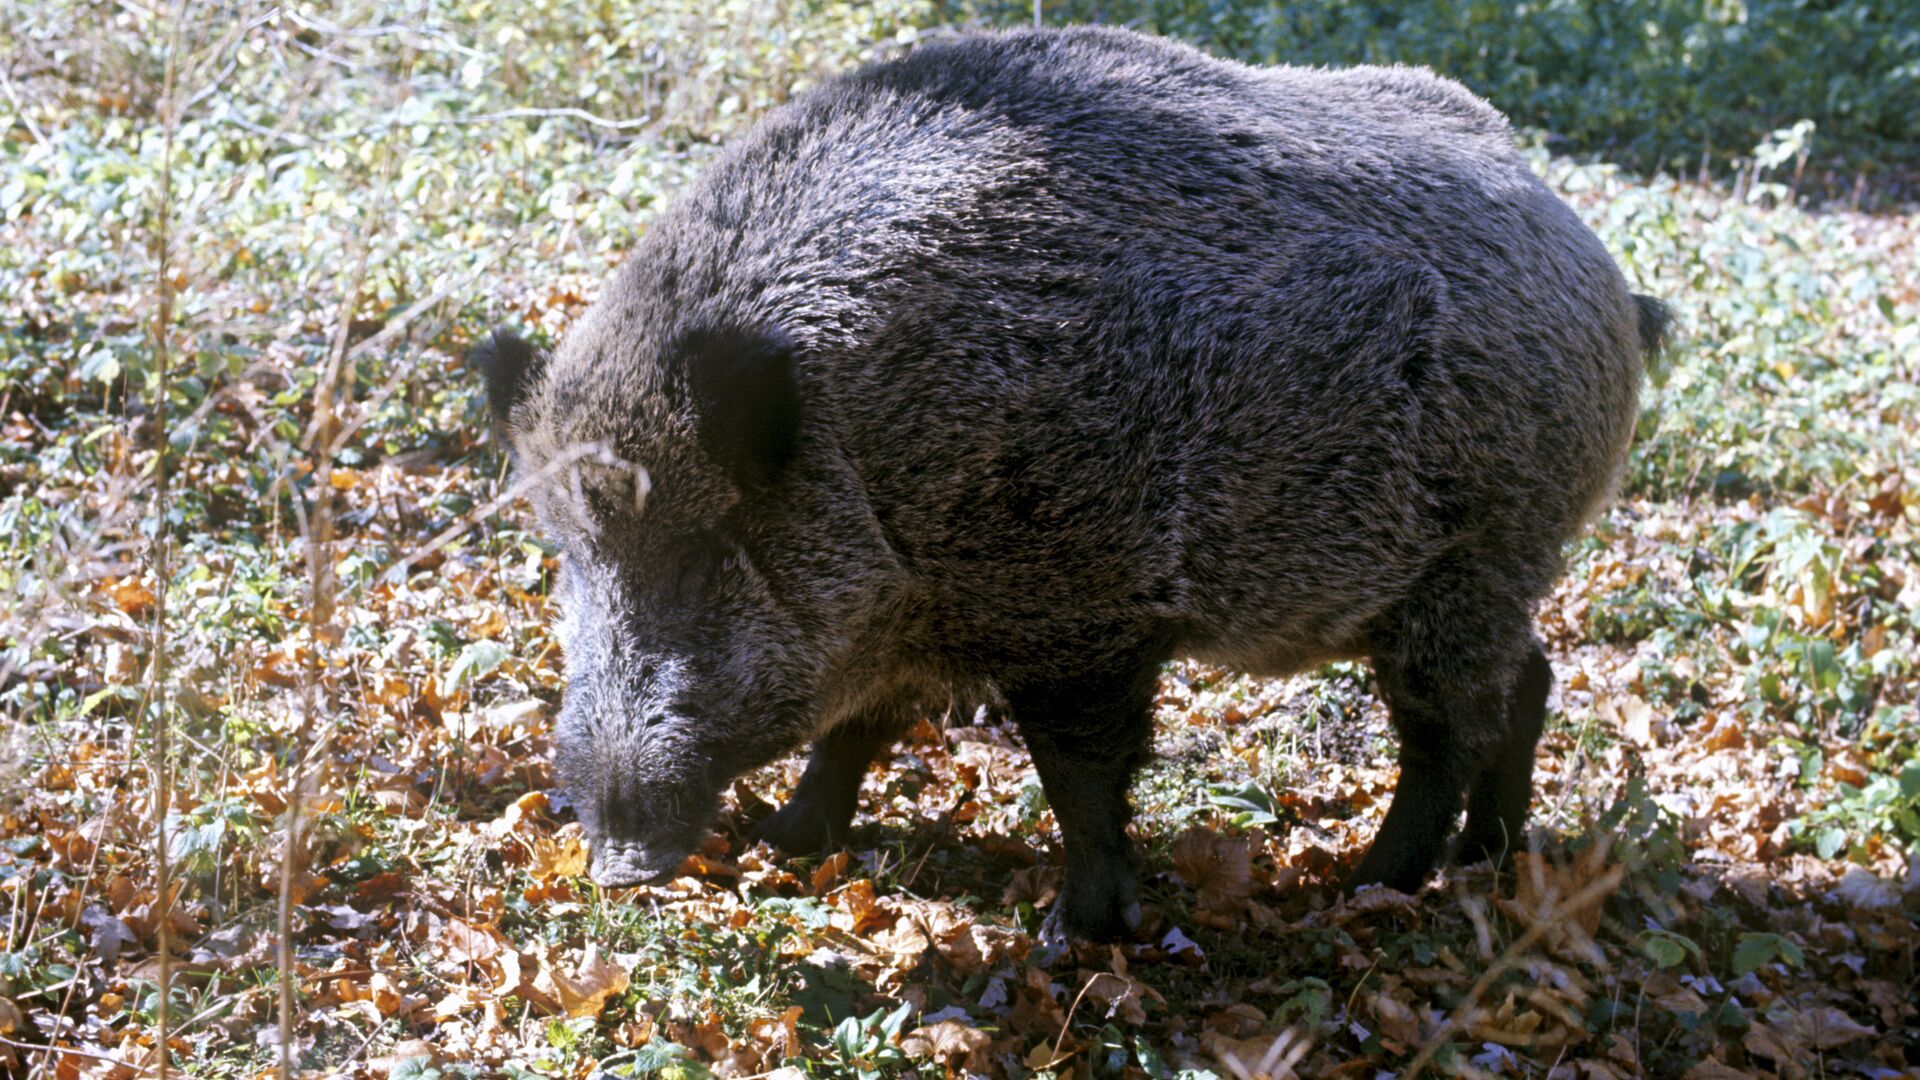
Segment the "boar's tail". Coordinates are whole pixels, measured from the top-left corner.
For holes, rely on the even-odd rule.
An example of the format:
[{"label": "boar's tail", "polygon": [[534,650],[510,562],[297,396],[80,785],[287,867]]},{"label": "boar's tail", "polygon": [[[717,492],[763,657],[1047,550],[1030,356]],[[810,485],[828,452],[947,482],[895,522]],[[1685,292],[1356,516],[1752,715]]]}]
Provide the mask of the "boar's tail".
[{"label": "boar's tail", "polygon": [[1636,294],[1632,297],[1636,310],[1639,336],[1643,353],[1649,360],[1658,355],[1670,344],[1671,311],[1663,302],[1651,296]]}]

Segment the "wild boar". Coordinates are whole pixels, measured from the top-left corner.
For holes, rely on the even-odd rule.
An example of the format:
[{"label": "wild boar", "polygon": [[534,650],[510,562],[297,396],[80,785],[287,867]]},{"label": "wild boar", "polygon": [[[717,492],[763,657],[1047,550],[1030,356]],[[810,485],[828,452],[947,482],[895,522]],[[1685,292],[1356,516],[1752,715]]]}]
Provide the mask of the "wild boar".
[{"label": "wild boar", "polygon": [[1665,309],[1630,290],[1600,242],[1530,170],[1501,114],[1458,85],[1416,68],[1250,68],[1130,31],[1086,28],[957,36],[822,84],[771,112],[653,222],[600,298],[549,356],[502,332],[479,355],[496,419],[565,558],[556,593],[569,680],[558,722],[558,772],[591,836],[593,879],[617,887],[670,877],[713,820],[721,791],[739,775],[809,742],[812,756],[793,799],[758,831],[785,850],[820,849],[845,833],[864,771],[908,723],[954,695],[999,694],[1022,733],[1063,835],[1067,883],[1052,917],[1084,938],[1124,937],[1140,920],[1128,839],[1128,781],[1147,756],[1157,671],[1178,654],[1277,677],[1339,658],[1369,657],[1401,740],[1399,781],[1384,825],[1350,880],[1417,890],[1436,864],[1465,804],[1464,856],[1498,855],[1520,841],[1551,675],[1530,617],[1561,570],[1562,550],[1608,494],[1633,429],[1644,355],[1661,344]]}]

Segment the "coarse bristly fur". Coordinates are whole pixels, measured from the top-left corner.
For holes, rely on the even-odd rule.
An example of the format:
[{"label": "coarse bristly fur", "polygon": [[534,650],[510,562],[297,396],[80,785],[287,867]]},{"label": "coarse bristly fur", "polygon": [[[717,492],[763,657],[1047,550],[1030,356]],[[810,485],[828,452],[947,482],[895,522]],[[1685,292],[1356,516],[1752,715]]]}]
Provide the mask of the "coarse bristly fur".
[{"label": "coarse bristly fur", "polygon": [[1276,676],[1340,657],[1370,657],[1402,740],[1401,779],[1383,828],[1352,880],[1418,888],[1467,808],[1463,855],[1497,857],[1520,841],[1551,671],[1531,631],[1531,612],[1560,571],[1560,550],[1605,499],[1632,430],[1645,353],[1662,344],[1665,309],[1632,294],[1597,238],[1528,170],[1501,115],[1458,85],[1416,68],[1249,68],[1129,31],[1077,29],[965,35],[825,83],[768,115],[653,224],[601,299],[548,358],[501,337],[486,359],[493,400],[543,519],[567,552],[558,597],[569,672],[557,764],[592,838],[594,878],[613,886],[670,876],[710,823],[722,788],[741,773],[811,740],[815,751],[796,796],[760,833],[786,849],[819,847],[845,834],[863,771],[908,721],[955,695],[999,692],[1023,733],[1066,839],[1068,882],[1054,915],[1073,934],[1116,938],[1137,925],[1125,787],[1146,754],[1156,669],[1180,653]]}]

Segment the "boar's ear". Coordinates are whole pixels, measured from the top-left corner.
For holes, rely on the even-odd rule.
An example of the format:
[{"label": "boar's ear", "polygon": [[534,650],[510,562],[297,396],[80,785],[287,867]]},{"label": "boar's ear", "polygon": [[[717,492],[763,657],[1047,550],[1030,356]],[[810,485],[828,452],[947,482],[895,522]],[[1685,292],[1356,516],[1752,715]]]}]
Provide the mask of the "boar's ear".
[{"label": "boar's ear", "polygon": [[794,453],[799,431],[800,401],[793,345],[778,333],[725,330],[693,332],[683,337],[677,350],[683,362],[703,448],[744,488],[764,488],[775,479]]},{"label": "boar's ear", "polygon": [[504,329],[496,329],[488,340],[476,346],[469,354],[469,365],[481,371],[485,384],[489,405],[496,427],[506,433],[511,414],[533,383],[545,361],[545,356],[515,334]]}]

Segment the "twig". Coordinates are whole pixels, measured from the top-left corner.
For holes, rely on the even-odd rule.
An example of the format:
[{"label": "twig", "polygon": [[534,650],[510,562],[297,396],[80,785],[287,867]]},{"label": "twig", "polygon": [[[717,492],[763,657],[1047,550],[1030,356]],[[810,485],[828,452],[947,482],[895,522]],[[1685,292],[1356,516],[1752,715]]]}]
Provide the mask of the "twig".
[{"label": "twig", "polygon": [[155,524],[151,550],[155,584],[149,687],[154,695],[154,776],[153,809],[158,913],[155,920],[157,953],[157,988],[156,1023],[157,1075],[165,1080],[170,1070],[169,1040],[171,975],[170,921],[172,904],[167,817],[170,806],[171,725],[168,688],[167,595],[170,578],[169,471],[170,328],[174,304],[170,236],[172,204],[171,163],[179,112],[176,96],[176,77],[183,13],[177,6],[172,13],[171,37],[167,49],[162,94],[165,111],[156,238],[159,302],[152,329],[156,371],[152,412],[155,431]]},{"label": "twig", "polygon": [[[123,1068],[131,1069],[142,1074],[152,1074],[154,1070],[128,1061],[104,1055],[72,1048],[50,1046],[19,1041],[0,1035],[0,1045],[28,1051],[53,1055],[68,1055],[106,1063]],[[161,1061],[165,1061],[165,1052],[163,1047]]]},{"label": "twig", "polygon": [[607,459],[612,453],[607,446],[595,441],[575,444],[556,454],[536,473],[522,477],[506,491],[487,503],[470,511],[459,520],[446,528],[406,558],[388,568],[381,576],[389,582],[402,581],[410,568],[445,545],[455,540],[529,491],[534,490],[576,462],[585,458]]},{"label": "twig", "polygon": [[379,331],[353,346],[346,357],[350,360],[358,358],[366,353],[386,344],[393,338],[405,332],[422,313],[436,306],[455,292],[464,291],[485,271],[493,266],[493,258],[481,260],[462,280],[449,283],[429,296],[412,304],[398,316],[386,322]]},{"label": "twig", "polygon": [[0,87],[33,138],[44,149],[51,149],[50,141],[30,116],[20,99],[16,94],[12,83],[4,70],[0,70]]},{"label": "twig", "polygon": [[615,130],[626,130],[644,126],[652,122],[651,117],[618,120],[608,119],[575,107],[534,108],[522,107],[492,113],[406,122],[410,126],[414,124],[437,125],[478,123],[525,118],[571,118],[594,126]]},{"label": "twig", "polygon": [[334,400],[346,358],[353,311],[357,306],[372,247],[369,233],[362,233],[358,257],[343,295],[328,367],[316,389],[315,411],[302,445],[317,457],[314,479],[314,513],[311,521],[295,499],[305,537],[310,590],[308,654],[302,677],[303,714],[295,736],[276,921],[279,980],[278,1018],[281,1080],[292,1080],[294,1064],[294,990],[292,945],[292,896],[299,849],[299,822],[307,762],[307,750],[317,712],[322,653],[333,614],[331,543],[333,493],[331,481],[333,450],[329,431],[335,419]]},{"label": "twig", "polygon": [[288,8],[284,13],[288,20],[305,29],[338,37],[373,37],[412,33],[438,41],[453,51],[474,59],[488,59],[487,54],[462,44],[447,31],[437,28],[422,27],[405,24],[386,24],[368,27],[350,27],[324,21]]},{"label": "twig", "polygon": [[294,133],[283,128],[269,129],[238,116],[229,108],[219,119],[254,134],[277,139],[298,147],[343,141],[386,133],[395,128],[456,126],[498,122],[516,119],[573,119],[598,127],[618,131],[626,131],[643,127],[655,122],[651,116],[620,120],[606,118],[575,107],[536,108],[524,107],[482,114],[384,121],[349,131],[313,136]]},{"label": "twig", "polygon": [[[1480,1001],[1495,979],[1517,963],[1520,954],[1544,936],[1556,923],[1543,917],[1533,920],[1532,925],[1505,950],[1477,979],[1463,1000],[1424,1044],[1404,1074],[1404,1080],[1415,1080],[1438,1052],[1439,1048]],[[1612,892],[1624,874],[1624,866],[1617,864],[1598,876],[1578,893],[1561,904],[1562,909],[1576,910]]]}]

